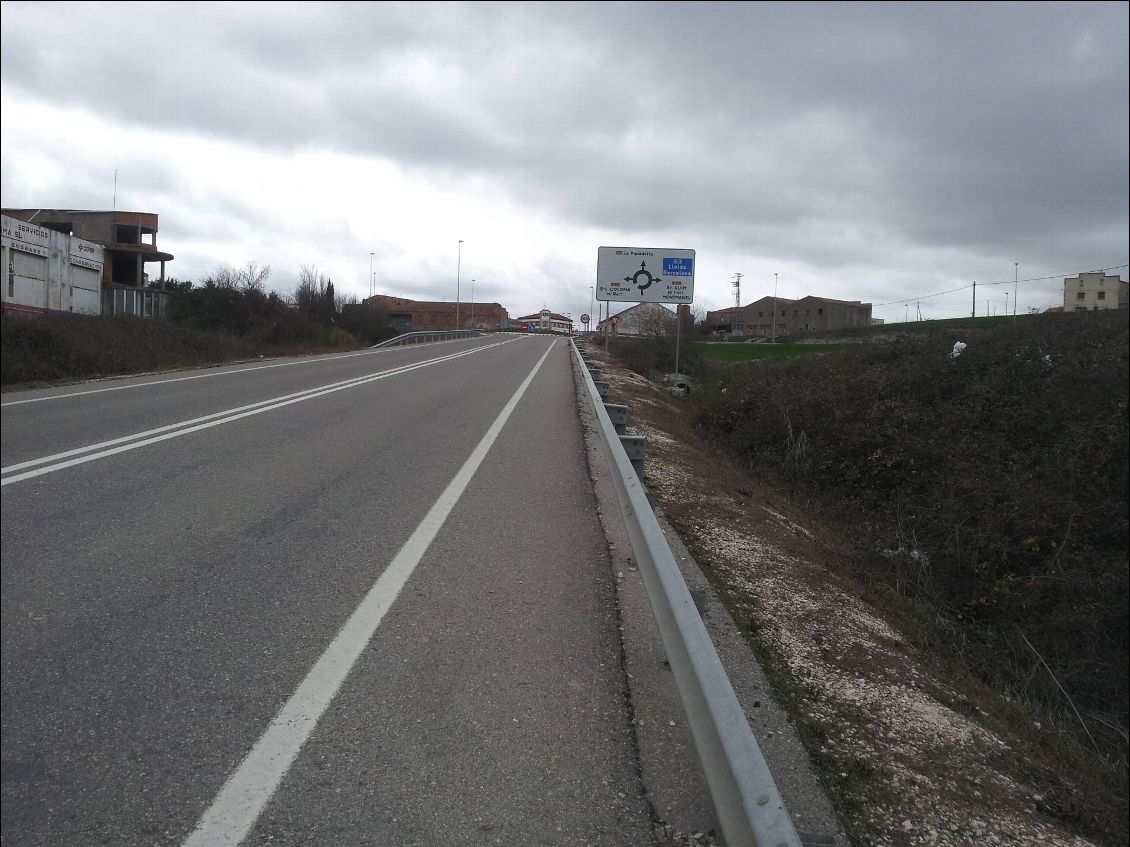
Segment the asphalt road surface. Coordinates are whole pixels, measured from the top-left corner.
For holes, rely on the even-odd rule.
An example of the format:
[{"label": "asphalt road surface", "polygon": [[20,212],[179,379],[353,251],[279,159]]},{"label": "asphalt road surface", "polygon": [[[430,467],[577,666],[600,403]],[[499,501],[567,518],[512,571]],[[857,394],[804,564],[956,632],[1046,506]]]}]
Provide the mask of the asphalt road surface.
[{"label": "asphalt road surface", "polygon": [[315,844],[643,844],[651,839],[626,706],[614,586],[585,459],[566,342],[558,338],[508,336],[126,379],[2,396],[2,839],[12,845],[308,843]]}]

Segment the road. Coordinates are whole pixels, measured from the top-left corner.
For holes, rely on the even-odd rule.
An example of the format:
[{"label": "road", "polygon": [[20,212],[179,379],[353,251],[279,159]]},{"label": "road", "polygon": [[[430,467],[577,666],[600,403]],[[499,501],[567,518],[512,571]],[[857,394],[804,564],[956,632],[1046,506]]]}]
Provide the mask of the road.
[{"label": "road", "polygon": [[613,577],[588,475],[566,343],[558,338],[512,336],[150,376],[4,395],[2,413],[2,838],[12,844],[314,843],[319,844],[643,844],[651,839],[629,724]]}]

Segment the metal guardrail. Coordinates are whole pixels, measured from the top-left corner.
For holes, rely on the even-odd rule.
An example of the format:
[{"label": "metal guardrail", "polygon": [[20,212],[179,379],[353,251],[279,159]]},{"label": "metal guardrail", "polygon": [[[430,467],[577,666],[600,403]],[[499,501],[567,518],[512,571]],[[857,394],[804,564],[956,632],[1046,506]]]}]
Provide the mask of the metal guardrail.
[{"label": "metal guardrail", "polygon": [[601,442],[613,468],[612,477],[634,555],[645,584],[654,617],[683,705],[719,820],[728,847],[801,847],[801,842],[744,713],[648,500],[643,486],[623,447],[596,385],[575,342],[570,342],[585,382],[587,396],[597,419]]},{"label": "metal guardrail", "polygon": [[419,331],[404,333],[370,347],[371,349],[420,343],[454,340],[461,338],[476,337],[481,335],[481,330],[470,330]]}]

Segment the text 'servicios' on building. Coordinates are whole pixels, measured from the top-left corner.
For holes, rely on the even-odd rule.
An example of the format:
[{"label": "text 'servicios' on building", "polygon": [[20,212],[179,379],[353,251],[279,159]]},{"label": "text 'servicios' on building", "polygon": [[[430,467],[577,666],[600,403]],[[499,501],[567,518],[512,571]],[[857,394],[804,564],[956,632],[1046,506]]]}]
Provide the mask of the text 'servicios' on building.
[{"label": "text 'servicios' on building", "polygon": [[[119,313],[147,317],[164,315],[167,294],[163,291],[166,264],[175,257],[157,249],[158,215],[144,212],[52,209],[4,209],[4,265],[9,277],[3,293],[5,311],[32,313],[71,312],[112,315]],[[97,261],[97,284],[92,276],[75,271],[75,261],[63,262],[59,257],[66,253],[94,264],[93,253],[81,244],[96,245],[102,252]],[[145,265],[159,263],[159,273],[151,286]],[[91,292],[96,292],[95,306],[91,306]],[[82,270],[94,270],[87,265],[78,264]]]}]

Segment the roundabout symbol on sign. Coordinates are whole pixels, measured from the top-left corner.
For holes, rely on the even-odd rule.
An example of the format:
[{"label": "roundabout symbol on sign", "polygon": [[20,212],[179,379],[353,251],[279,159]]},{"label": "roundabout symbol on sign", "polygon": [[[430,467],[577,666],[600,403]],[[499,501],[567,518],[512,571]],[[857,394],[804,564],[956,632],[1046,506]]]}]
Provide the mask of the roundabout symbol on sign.
[{"label": "roundabout symbol on sign", "polygon": [[[630,276],[624,277],[624,280],[638,287],[641,293],[648,288],[655,282],[661,282],[663,278],[657,277],[653,277],[651,273],[646,270],[646,261],[641,261],[640,269]],[[639,280],[641,276],[646,278],[646,282],[640,285]]]}]

